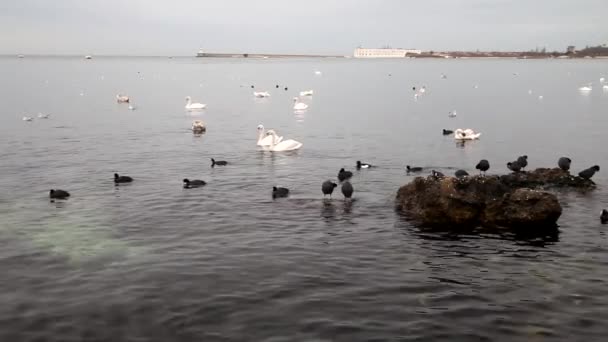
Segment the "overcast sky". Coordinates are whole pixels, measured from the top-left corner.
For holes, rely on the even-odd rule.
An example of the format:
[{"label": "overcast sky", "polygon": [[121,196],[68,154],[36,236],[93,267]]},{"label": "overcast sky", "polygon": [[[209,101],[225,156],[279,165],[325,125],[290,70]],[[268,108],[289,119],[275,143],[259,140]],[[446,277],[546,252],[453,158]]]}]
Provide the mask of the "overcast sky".
[{"label": "overcast sky", "polygon": [[537,46],[563,51],[570,44],[581,46],[608,43],[608,0],[304,0],[47,0],[0,0],[0,54],[26,53],[33,54],[192,55],[201,47],[210,52],[318,53],[349,55],[356,46],[375,47],[386,45],[427,50],[528,50]]}]

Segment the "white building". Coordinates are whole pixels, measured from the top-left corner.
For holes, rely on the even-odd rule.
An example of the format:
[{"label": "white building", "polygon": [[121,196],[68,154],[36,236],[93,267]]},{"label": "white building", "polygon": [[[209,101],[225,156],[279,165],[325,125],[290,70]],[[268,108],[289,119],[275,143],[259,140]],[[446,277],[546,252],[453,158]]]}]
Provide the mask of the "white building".
[{"label": "white building", "polygon": [[423,52],[420,50],[413,49],[375,48],[370,49],[368,48],[356,48],[354,51],[354,57],[357,58],[403,58],[409,55],[416,54],[414,55],[419,55]]}]

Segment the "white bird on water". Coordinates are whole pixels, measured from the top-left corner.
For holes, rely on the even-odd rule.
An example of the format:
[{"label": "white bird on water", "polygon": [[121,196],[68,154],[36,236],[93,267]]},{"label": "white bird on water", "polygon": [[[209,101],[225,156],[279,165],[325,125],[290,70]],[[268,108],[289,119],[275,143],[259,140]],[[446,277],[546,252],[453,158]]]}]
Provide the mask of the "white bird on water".
[{"label": "white bird on water", "polygon": [[27,122],[31,122],[33,119],[32,117],[24,116],[22,119],[22,120]]},{"label": "white bird on water", "polygon": [[305,90],[307,91],[302,91],[300,92],[300,96],[312,96],[314,92],[313,90]]},{"label": "white bird on water", "polygon": [[[267,135],[265,128],[262,124],[261,124],[257,126],[258,136],[257,146],[267,147],[271,145],[272,145],[273,140],[273,136],[271,135]],[[277,143],[281,141],[282,141],[283,137],[281,136],[277,136]],[[276,136],[276,132],[271,129],[267,131],[270,132],[268,133],[273,132]]]},{"label": "white bird on water", "polygon": [[115,96],[117,97],[116,98],[118,103],[128,103],[130,102],[130,98],[126,95],[119,94]]},{"label": "white bird on water", "polygon": [[454,110],[450,112],[449,111],[448,117],[453,118],[457,116],[457,112]]},{"label": "white bird on water", "polygon": [[266,134],[272,137],[272,142],[268,149],[270,151],[276,152],[289,151],[297,150],[303,146],[303,144],[297,141],[291,139],[285,140],[279,142],[279,138],[274,130],[269,130]]},{"label": "white bird on water", "polygon": [[190,96],[185,97],[186,101],[185,109],[190,111],[195,110],[200,110],[205,109],[207,105],[206,104],[198,103],[192,103],[191,98]]},{"label": "white bird on water", "polygon": [[270,96],[269,92],[265,91],[263,92],[255,92],[253,93],[255,97],[259,98],[263,98],[270,97]]},{"label": "white bird on water", "polygon": [[608,91],[608,85],[603,85],[603,89],[604,91]]},{"label": "white bird on water", "polygon": [[606,78],[602,77],[598,80],[602,83],[606,82],[605,81],[605,79]]},{"label": "white bird on water", "polygon": [[294,97],[294,104],[293,109],[296,110],[304,110],[308,108],[308,105],[302,102],[299,102],[299,98],[298,97]]},{"label": "white bird on water", "polygon": [[38,116],[38,118],[47,119],[50,117],[50,114],[45,114],[39,113]]},{"label": "white bird on water", "polygon": [[584,92],[588,92],[592,91],[592,86],[590,83],[588,86],[584,86],[579,88],[579,91]]}]

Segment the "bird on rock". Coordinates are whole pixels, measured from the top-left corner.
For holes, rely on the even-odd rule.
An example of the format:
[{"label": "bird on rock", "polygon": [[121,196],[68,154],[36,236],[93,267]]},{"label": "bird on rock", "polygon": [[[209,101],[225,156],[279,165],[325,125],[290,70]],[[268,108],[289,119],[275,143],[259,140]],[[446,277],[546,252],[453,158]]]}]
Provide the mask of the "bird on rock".
[{"label": "bird on rock", "polygon": [[484,175],[489,170],[490,166],[489,161],[484,159],[483,159],[479,161],[480,162],[476,165],[476,169],[480,170],[480,175],[483,171]]}]

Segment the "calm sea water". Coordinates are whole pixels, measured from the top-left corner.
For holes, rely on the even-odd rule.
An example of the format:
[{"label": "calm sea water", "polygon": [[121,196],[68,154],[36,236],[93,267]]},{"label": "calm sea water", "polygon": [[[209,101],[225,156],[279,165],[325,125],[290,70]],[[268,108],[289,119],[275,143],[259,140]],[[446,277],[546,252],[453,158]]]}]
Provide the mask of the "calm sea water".
[{"label": "calm sea water", "polygon": [[[599,189],[590,193],[558,193],[564,209],[558,236],[540,241],[488,234],[461,235],[419,230],[395,213],[393,205],[397,188],[413,179],[402,170],[405,165],[424,166],[449,173],[460,167],[473,172],[478,159],[489,158],[494,173],[506,173],[506,162],[527,153],[531,168],[553,166],[559,156],[571,156],[575,171],[597,164],[607,167],[608,92],[603,92],[598,78],[608,76],[608,61],[440,60],[369,61],[355,60],[237,60],[178,58],[3,58],[0,62],[0,341],[451,341],[600,341],[608,334],[608,227],[599,223],[599,210],[608,206],[608,173],[602,169],[595,179]],[[343,167],[353,170],[357,159],[379,167],[354,173],[355,201],[346,204],[339,193],[330,201],[323,201],[319,185]],[[305,145],[297,153],[263,153],[256,148],[256,125],[261,124]],[[483,133],[480,140],[460,146],[440,133],[443,128],[472,128]],[[315,92],[305,113],[293,114],[292,97],[309,88]],[[184,111],[184,96],[208,104],[208,109],[196,116]],[[72,192],[69,201],[50,203],[47,192],[54,187]],[[272,185],[290,187],[291,198],[274,201],[270,198]],[[208,133],[196,138],[189,129],[194,118],[206,121]],[[111,179],[114,172],[135,177],[134,184],[116,187]],[[114,101],[116,93],[127,93],[138,110],[132,111]],[[182,178],[207,180],[205,188],[183,190]],[[269,99],[254,100],[250,86],[272,93]],[[38,112],[52,114],[49,120],[21,121],[24,115],[37,116]],[[426,86],[427,94],[414,101],[412,86]],[[228,167],[210,168],[210,157],[229,161]],[[593,81],[594,90],[585,96],[577,88]],[[447,118],[452,109],[458,112],[457,118]]]}]

